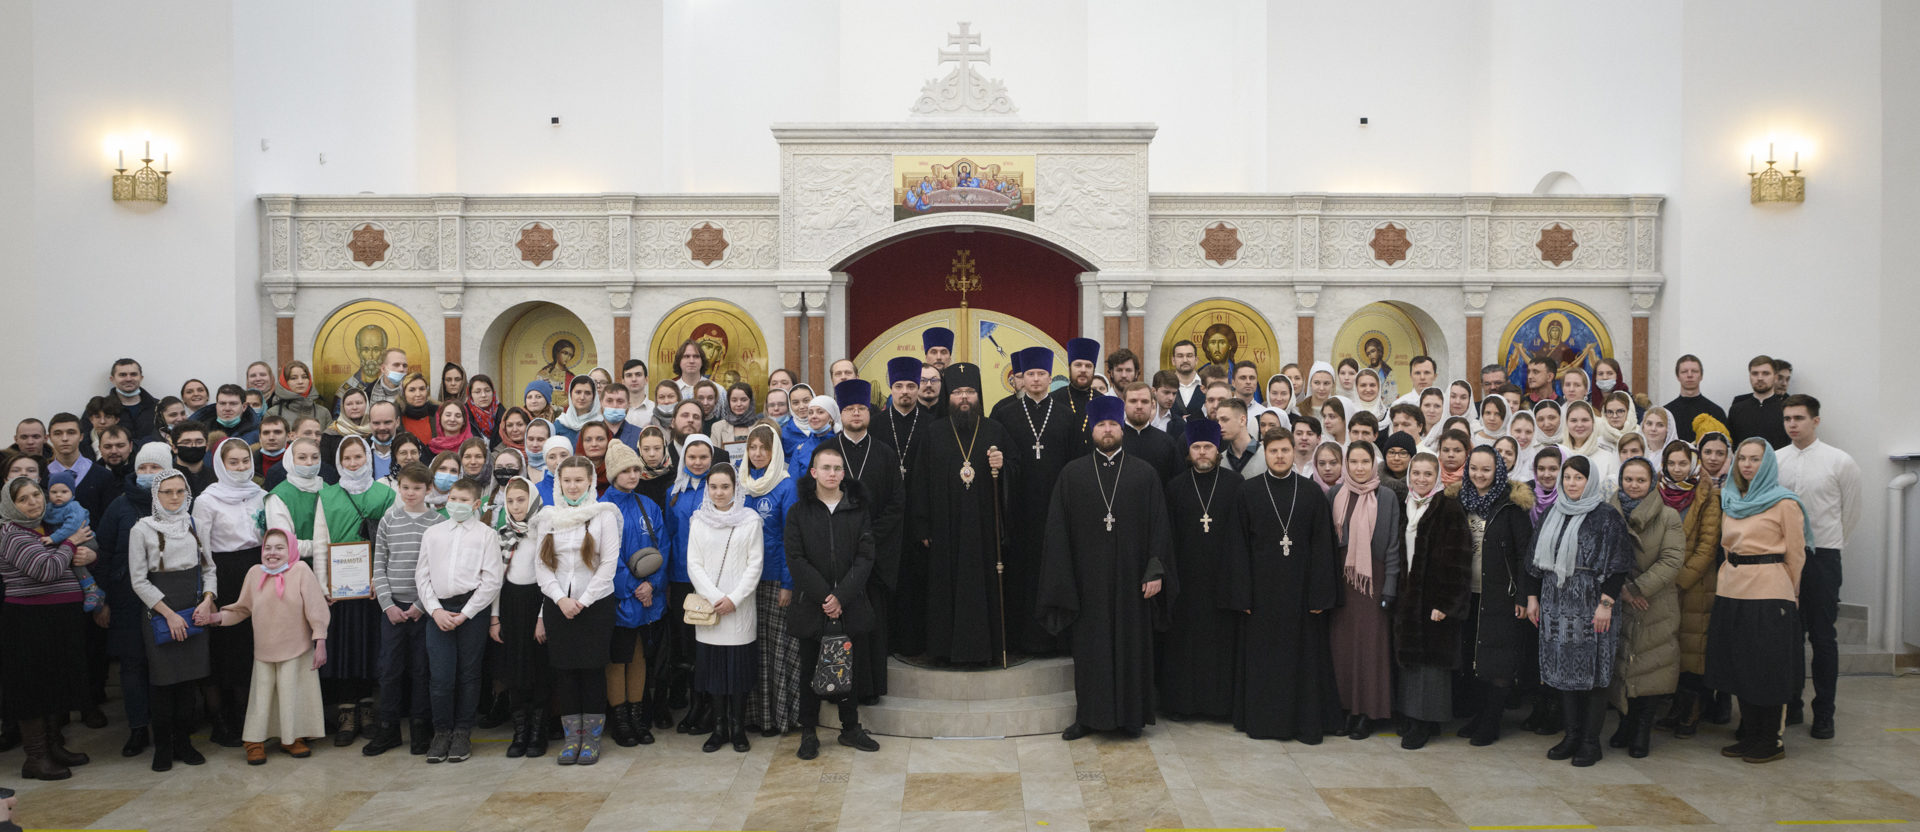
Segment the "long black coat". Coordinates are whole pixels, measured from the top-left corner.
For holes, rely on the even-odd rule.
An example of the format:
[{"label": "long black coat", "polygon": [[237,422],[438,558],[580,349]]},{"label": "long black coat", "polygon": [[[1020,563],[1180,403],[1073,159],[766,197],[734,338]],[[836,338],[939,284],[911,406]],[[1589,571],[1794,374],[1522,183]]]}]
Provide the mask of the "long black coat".
[{"label": "long black coat", "polygon": [[819,638],[825,631],[827,618],[821,606],[830,594],[839,600],[844,633],[851,636],[869,632],[875,624],[865,588],[874,564],[874,540],[871,530],[870,504],[860,481],[850,477],[843,481],[843,499],[831,513],[817,495],[817,483],[810,474],[797,481],[798,498],[788,512],[784,531],[787,565],[793,579],[795,596],[788,612],[788,634],[801,639]]},{"label": "long black coat", "polygon": [[[1515,680],[1535,647],[1532,622],[1513,616],[1513,607],[1526,605],[1529,596],[1538,595],[1538,579],[1530,575],[1525,565],[1532,559],[1534,527],[1528,513],[1533,503],[1532,489],[1529,483],[1513,482],[1508,497],[1495,508],[1483,534],[1481,561],[1481,603],[1473,640],[1473,669],[1479,678],[1491,680]],[[1449,496],[1458,495],[1458,484],[1448,487]]]},{"label": "long black coat", "polygon": [[[1450,670],[1458,670],[1461,660],[1460,639],[1468,619],[1471,601],[1470,579],[1472,548],[1468,517],[1459,498],[1445,494],[1436,495],[1416,527],[1414,552],[1403,582],[1394,615],[1395,656],[1402,667],[1422,666]],[[1446,616],[1441,622],[1431,621],[1431,612],[1437,609]]]}]

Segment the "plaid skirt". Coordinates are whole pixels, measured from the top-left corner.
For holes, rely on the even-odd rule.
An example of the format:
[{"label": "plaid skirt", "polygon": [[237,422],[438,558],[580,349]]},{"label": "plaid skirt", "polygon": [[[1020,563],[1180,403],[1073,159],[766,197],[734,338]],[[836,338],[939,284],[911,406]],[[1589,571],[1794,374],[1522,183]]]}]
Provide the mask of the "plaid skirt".
[{"label": "plaid skirt", "polygon": [[765,729],[784,731],[798,725],[801,693],[799,641],[788,632],[788,609],[777,605],[781,586],[778,581],[762,581],[756,591],[757,636],[755,646],[759,653],[760,673],[748,700],[747,719]]}]

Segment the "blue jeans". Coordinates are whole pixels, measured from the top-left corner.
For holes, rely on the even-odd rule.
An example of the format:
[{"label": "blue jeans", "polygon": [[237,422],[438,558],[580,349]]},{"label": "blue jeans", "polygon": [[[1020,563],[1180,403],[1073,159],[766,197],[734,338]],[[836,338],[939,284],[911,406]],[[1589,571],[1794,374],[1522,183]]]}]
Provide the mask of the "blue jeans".
[{"label": "blue jeans", "polygon": [[[484,612],[479,616],[465,621],[450,631],[443,630],[429,617],[421,621],[428,628],[425,639],[429,668],[432,714],[435,732],[474,728],[477,721],[482,664],[491,617]],[[471,597],[470,593],[441,601],[443,610],[454,612],[460,611]]]},{"label": "blue jeans", "polygon": [[381,639],[380,662],[380,717],[383,724],[397,725],[403,718],[427,719],[431,713],[427,692],[429,671],[426,638],[428,630],[437,629],[429,616],[394,625],[383,612],[380,624]]}]

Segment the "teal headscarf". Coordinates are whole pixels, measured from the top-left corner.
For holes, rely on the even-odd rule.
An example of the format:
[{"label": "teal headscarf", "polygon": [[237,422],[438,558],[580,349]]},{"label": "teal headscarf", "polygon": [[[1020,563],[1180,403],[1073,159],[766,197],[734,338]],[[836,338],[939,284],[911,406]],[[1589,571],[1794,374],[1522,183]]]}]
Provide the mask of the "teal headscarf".
[{"label": "teal headscarf", "polygon": [[1730,473],[1728,486],[1721,493],[1723,513],[1729,517],[1742,519],[1756,515],[1769,509],[1782,499],[1790,499],[1799,504],[1803,515],[1803,532],[1805,545],[1810,548],[1814,545],[1814,537],[1804,503],[1795,493],[1779,484],[1777,459],[1774,451],[1764,439],[1756,437],[1740,442],[1740,447],[1756,442],[1763,450],[1763,457],[1759,468],[1742,495],[1737,485],[1737,470]]}]

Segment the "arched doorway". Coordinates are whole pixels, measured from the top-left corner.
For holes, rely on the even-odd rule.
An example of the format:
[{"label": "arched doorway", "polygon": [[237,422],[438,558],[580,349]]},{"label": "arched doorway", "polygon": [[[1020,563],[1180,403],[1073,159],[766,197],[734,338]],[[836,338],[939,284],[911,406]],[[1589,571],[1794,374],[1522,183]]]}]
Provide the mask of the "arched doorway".
[{"label": "arched doorway", "polygon": [[[886,360],[901,355],[921,356],[919,333],[930,326],[944,326],[956,332],[955,360],[978,363],[989,380],[984,396],[988,405],[1006,394],[1007,357],[1022,347],[1041,345],[1056,351],[1056,373],[1065,374],[1064,342],[1079,335],[1079,276],[1091,268],[1048,246],[1017,235],[979,228],[963,230],[941,230],[903,238],[863,254],[840,269],[848,275],[849,341],[862,377],[875,382],[877,396],[886,388]],[[963,292],[949,289],[949,277],[978,277],[978,288]]]}]

